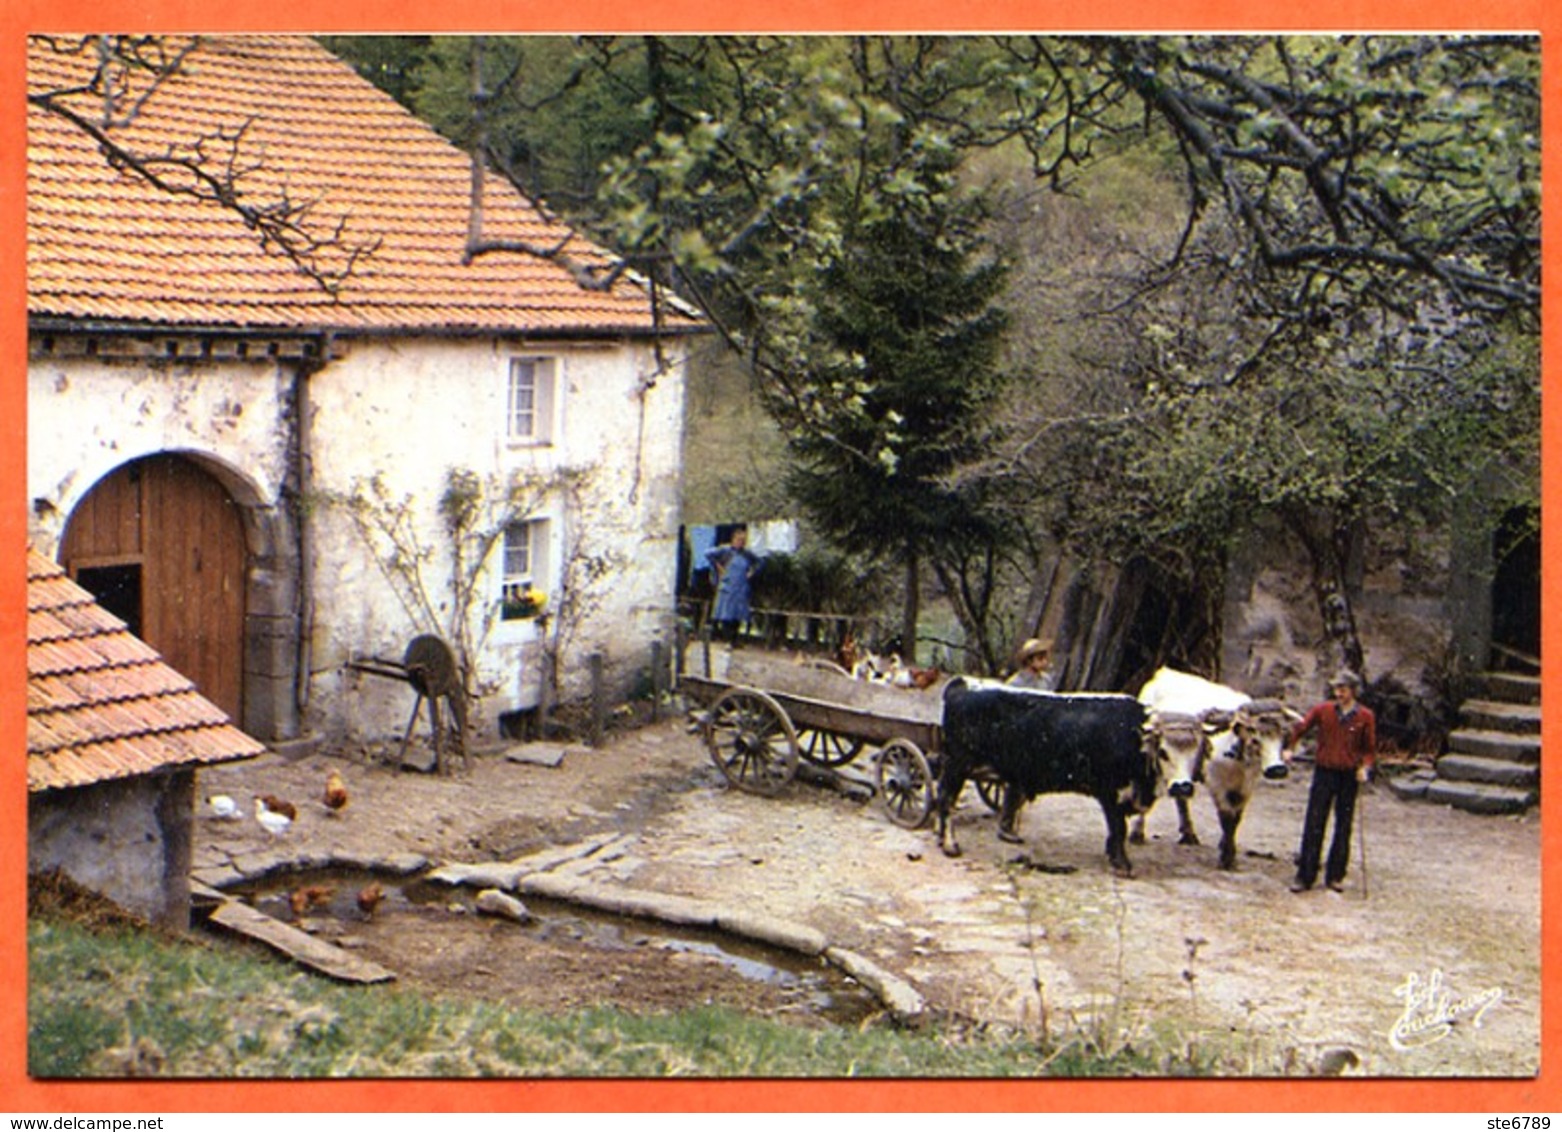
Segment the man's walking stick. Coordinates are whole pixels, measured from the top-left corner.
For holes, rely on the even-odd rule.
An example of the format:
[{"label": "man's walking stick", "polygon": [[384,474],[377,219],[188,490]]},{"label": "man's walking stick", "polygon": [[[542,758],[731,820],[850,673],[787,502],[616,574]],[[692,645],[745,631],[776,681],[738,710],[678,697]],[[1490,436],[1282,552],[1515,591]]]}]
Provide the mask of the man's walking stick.
[{"label": "man's walking stick", "polygon": [[1362,879],[1362,891],[1364,900],[1369,897],[1367,857],[1365,825],[1365,798],[1370,788],[1370,781],[1361,783],[1358,791],[1356,824],[1360,855],[1360,864]]}]

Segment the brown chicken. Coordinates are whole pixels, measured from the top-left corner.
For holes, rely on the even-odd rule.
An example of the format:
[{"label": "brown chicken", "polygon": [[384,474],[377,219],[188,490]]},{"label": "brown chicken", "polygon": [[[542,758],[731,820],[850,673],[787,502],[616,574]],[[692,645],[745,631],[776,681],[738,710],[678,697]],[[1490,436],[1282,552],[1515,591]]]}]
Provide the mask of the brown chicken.
[{"label": "brown chicken", "polygon": [[267,809],[274,813],[283,815],[291,821],[297,821],[297,810],[293,804],[270,794],[256,795]]},{"label": "brown chicken", "polygon": [[334,892],[333,887],[322,885],[309,885],[289,892],[289,903],[295,916],[301,916],[308,910],[317,906],[328,904]]},{"label": "brown chicken", "polygon": [[345,782],[340,773],[334,769],[329,773],[324,790],[323,801],[328,810],[333,813],[338,813],[348,805],[348,793]]},{"label": "brown chicken", "polygon": [[853,671],[861,657],[853,632],[848,629],[836,651],[834,659],[837,664],[849,673]]},{"label": "brown chicken", "polygon": [[896,687],[926,690],[934,686],[944,675],[937,667],[923,668],[904,666],[897,656],[892,658],[891,667],[887,676],[887,682]]},{"label": "brown chicken", "polygon": [[368,917],[372,917],[375,911],[384,898],[384,892],[382,886],[377,882],[373,882],[358,891],[356,899],[359,909]]}]

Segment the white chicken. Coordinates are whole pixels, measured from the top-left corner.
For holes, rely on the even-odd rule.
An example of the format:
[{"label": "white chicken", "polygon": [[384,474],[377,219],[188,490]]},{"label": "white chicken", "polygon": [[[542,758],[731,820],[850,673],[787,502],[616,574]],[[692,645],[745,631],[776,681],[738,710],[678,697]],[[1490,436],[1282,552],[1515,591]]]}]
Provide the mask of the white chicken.
[{"label": "white chicken", "polygon": [[256,797],[255,802],[255,812],[257,820],[273,837],[281,837],[292,824],[292,819],[285,814],[273,810],[268,807],[263,799]]},{"label": "white chicken", "polygon": [[207,797],[206,802],[213,816],[222,820],[237,820],[243,816],[239,805],[233,797],[225,794],[216,794]]}]

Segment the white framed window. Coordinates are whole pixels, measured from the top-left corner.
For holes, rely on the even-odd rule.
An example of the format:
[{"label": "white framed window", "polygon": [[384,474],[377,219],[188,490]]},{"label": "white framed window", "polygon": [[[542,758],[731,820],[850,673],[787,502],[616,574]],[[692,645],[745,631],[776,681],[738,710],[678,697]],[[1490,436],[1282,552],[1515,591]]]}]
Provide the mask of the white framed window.
[{"label": "white framed window", "polygon": [[502,549],[502,563],[501,618],[508,621],[534,618],[545,610],[534,598],[545,591],[544,565],[546,552],[547,520],[531,519],[512,523],[505,528]]},{"label": "white framed window", "polygon": [[529,356],[510,358],[507,388],[507,436],[510,441],[520,443],[546,444],[552,441],[554,409],[558,366],[555,358]]}]

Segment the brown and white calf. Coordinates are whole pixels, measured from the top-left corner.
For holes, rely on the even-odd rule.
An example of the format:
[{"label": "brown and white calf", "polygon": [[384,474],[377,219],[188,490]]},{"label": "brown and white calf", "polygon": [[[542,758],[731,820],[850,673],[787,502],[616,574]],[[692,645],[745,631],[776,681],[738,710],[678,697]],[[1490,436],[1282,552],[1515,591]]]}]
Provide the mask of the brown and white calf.
[{"label": "brown and white calf", "polygon": [[[1194,675],[1163,667],[1141,690],[1139,699],[1148,712],[1146,728],[1152,732],[1169,727],[1185,735],[1189,718],[1200,722],[1203,742],[1198,778],[1204,783],[1214,803],[1221,826],[1220,864],[1223,869],[1235,868],[1237,827],[1261,777],[1277,781],[1289,773],[1282,752],[1288,726],[1298,715],[1276,699],[1255,700],[1240,691]],[[1172,795],[1178,803],[1180,844],[1199,844],[1188,806],[1188,794]],[[1144,837],[1144,814],[1135,819],[1129,840],[1142,843]]]}]

